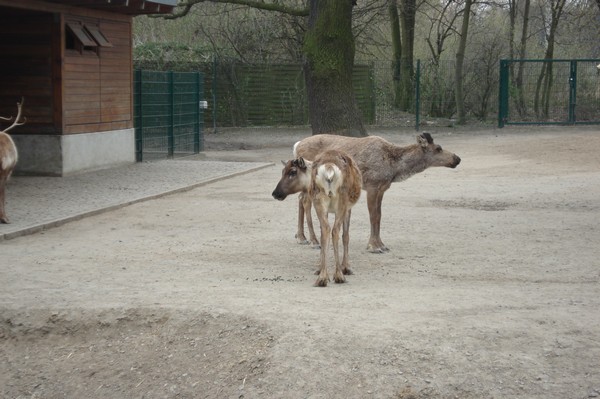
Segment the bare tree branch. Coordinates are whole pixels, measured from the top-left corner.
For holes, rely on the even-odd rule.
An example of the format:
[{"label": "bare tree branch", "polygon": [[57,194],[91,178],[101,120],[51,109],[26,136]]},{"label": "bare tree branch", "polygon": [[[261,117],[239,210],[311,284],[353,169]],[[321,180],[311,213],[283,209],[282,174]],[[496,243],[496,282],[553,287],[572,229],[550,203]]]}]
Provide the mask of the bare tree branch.
[{"label": "bare tree branch", "polygon": [[194,5],[207,2],[218,3],[242,5],[258,9],[278,12],[294,16],[299,16],[303,17],[309,15],[309,11],[308,7],[298,8],[277,3],[269,3],[258,0],[181,0],[178,4],[176,11],[172,14],[160,16],[165,19],[175,19],[180,18],[188,14]]}]

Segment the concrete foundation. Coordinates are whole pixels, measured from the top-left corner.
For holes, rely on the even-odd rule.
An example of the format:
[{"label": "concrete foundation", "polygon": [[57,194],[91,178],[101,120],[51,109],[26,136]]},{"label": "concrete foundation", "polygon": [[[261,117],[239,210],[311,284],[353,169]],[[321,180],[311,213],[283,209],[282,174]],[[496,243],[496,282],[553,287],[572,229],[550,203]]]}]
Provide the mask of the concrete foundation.
[{"label": "concrete foundation", "polygon": [[19,153],[19,159],[14,174],[63,176],[80,172],[110,167],[135,162],[135,136],[134,129],[126,129],[113,131],[68,135],[12,135]]}]

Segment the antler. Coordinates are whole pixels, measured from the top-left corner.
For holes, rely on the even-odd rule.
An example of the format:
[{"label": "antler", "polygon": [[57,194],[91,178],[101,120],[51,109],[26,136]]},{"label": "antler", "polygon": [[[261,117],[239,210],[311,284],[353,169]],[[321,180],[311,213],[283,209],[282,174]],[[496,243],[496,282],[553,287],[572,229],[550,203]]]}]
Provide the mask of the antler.
[{"label": "antler", "polygon": [[[19,122],[20,119],[22,114],[22,106],[24,102],[24,98],[22,96],[21,102],[17,102],[18,113],[13,124],[4,130],[4,132],[8,132],[11,129],[17,126],[22,125],[26,122],[26,118],[24,118],[22,122]],[[6,120],[10,120],[13,118],[11,117],[9,118],[2,118],[2,119]]]}]

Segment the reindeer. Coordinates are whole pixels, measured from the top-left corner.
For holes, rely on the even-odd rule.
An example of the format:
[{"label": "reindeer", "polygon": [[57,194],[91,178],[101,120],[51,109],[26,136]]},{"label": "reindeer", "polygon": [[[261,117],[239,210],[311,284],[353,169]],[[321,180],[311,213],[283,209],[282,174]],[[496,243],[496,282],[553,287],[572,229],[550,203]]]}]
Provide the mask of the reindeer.
[{"label": "reindeer", "polygon": [[[17,103],[17,115],[14,122],[7,128],[3,131],[0,131],[0,223],[9,223],[9,220],[5,212],[5,189],[7,182],[13,171],[18,159],[18,152],[13,140],[7,132],[16,126],[23,125],[25,121],[20,122],[24,100],[22,99],[20,103]],[[7,120],[11,120],[12,117],[8,118],[0,117],[0,119]]]},{"label": "reindeer", "polygon": [[[326,287],[329,280],[326,263],[326,259],[329,237],[331,233],[335,263],[334,282],[339,283],[345,283],[345,275],[352,274],[348,262],[349,229],[352,206],[358,201],[361,191],[361,172],[353,159],[343,152],[335,150],[327,150],[315,157],[312,169],[310,188],[308,193],[313,204],[320,222],[321,234],[320,267],[316,273],[318,277],[314,285],[321,287]],[[343,226],[343,258],[340,264],[338,243],[340,226]],[[330,227],[328,213],[335,213],[334,227]]]},{"label": "reindeer", "polygon": [[[462,160],[456,155],[442,149],[442,147],[434,143],[433,139],[428,132],[417,136],[417,143],[404,147],[393,144],[378,136],[370,136],[359,138],[322,134],[312,136],[295,143],[293,151],[295,157],[301,157],[306,160],[316,159],[317,155],[323,151],[331,149],[342,151],[354,159],[362,174],[362,187],[367,193],[367,204],[370,218],[371,230],[367,250],[373,253],[383,253],[389,251],[380,238],[381,206],[384,193],[395,182],[400,182],[430,167],[446,167],[455,168]],[[299,225],[304,221],[299,221]]]},{"label": "reindeer", "polygon": [[281,179],[272,193],[272,196],[276,199],[282,201],[289,195],[294,194],[299,192],[298,227],[296,237],[298,244],[310,244],[306,238],[304,232],[304,218],[305,214],[309,231],[310,243],[313,247],[318,248],[319,244],[314,231],[311,212],[311,201],[308,192],[310,188],[312,168],[312,162],[304,160],[302,157],[287,161],[281,161],[284,166]]}]

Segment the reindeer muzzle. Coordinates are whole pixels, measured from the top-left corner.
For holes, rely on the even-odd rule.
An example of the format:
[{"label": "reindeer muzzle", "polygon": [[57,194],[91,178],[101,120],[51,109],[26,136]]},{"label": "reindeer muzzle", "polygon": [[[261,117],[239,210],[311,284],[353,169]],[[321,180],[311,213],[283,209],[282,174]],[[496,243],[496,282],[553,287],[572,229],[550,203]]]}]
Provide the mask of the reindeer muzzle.
[{"label": "reindeer muzzle", "polygon": [[455,155],[454,154],[453,161],[452,165],[450,165],[451,168],[455,168],[460,164],[461,160],[461,158],[459,156]]},{"label": "reindeer muzzle", "polygon": [[272,193],[273,198],[280,201],[286,200],[284,199],[288,196],[286,194],[276,189]]}]

